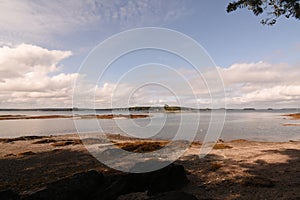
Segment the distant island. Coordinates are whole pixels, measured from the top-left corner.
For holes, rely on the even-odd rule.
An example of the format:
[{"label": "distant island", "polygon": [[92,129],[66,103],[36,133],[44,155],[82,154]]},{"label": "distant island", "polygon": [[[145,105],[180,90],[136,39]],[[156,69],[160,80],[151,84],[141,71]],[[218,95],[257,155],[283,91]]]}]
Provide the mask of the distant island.
[{"label": "distant island", "polygon": [[249,111],[253,110],[257,110],[254,108],[245,108],[242,110],[251,110]]},{"label": "distant island", "polygon": [[11,120],[30,119],[48,119],[63,118],[82,119],[124,119],[128,119],[145,118],[150,117],[149,115],[141,114],[131,114],[127,115],[119,114],[114,114],[96,115],[90,115],[92,114],[88,115],[45,115],[36,116],[20,115],[0,115],[0,120]]},{"label": "distant island", "polygon": [[155,112],[155,111],[160,112],[171,112],[190,111],[210,111],[215,110],[236,111],[253,111],[266,110],[270,111],[275,110],[299,110],[299,108],[261,108],[259,109],[250,107],[242,108],[214,108],[216,109],[208,108],[195,108],[189,107],[173,106],[166,104],[163,106],[136,106],[130,107],[108,108],[79,108],[75,107],[71,108],[0,108],[0,111],[52,111],[61,111],[65,112],[84,111],[104,111],[108,112],[117,111],[128,111]]}]

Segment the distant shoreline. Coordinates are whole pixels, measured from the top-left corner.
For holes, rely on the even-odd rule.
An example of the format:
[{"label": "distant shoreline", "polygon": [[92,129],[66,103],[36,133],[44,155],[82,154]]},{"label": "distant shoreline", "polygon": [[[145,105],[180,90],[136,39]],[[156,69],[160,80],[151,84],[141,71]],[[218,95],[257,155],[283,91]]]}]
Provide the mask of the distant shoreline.
[{"label": "distant shoreline", "polygon": [[199,108],[185,107],[171,106],[170,105],[168,109],[165,109],[165,107],[157,106],[152,107],[150,106],[143,106],[139,107],[135,107],[105,108],[0,108],[0,112],[3,111],[54,111],[52,112],[59,111],[71,111],[69,112],[76,111],[127,111],[165,111],[171,110],[172,112],[172,109],[180,111],[207,111],[215,110],[236,111],[275,111],[288,110],[292,110],[299,111],[299,108],[213,108],[215,109],[209,108]]},{"label": "distant shoreline", "polygon": [[80,119],[94,119],[92,118],[101,119],[114,119],[121,118],[130,119],[141,118],[145,118],[149,117],[149,115],[141,114],[132,114],[128,115],[120,114],[109,114],[105,115],[63,115],[42,115],[38,116],[20,115],[0,115],[0,120],[12,120],[31,119],[54,119],[61,118]]}]

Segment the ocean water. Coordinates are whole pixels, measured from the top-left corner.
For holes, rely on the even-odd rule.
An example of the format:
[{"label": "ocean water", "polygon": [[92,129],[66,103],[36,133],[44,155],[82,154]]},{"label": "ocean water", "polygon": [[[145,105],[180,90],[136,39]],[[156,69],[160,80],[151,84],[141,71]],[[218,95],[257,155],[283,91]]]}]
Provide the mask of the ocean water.
[{"label": "ocean water", "polygon": [[[176,136],[179,139],[188,139],[193,138],[200,141],[208,134],[216,134],[207,132],[209,125],[214,126],[220,123],[211,121],[211,111],[202,111],[199,113],[150,113],[151,118],[129,119],[102,119],[98,120],[94,119],[36,119],[14,120],[0,120],[0,138],[15,137],[33,135],[50,135],[69,134],[89,132],[98,132],[127,135],[144,138],[148,137],[166,139],[171,139]],[[300,141],[300,126],[283,126],[283,124],[300,124],[300,120],[293,120],[288,117],[282,116],[285,114],[296,113],[298,110],[258,110],[254,111],[234,110],[228,110],[226,114],[225,122],[219,138],[227,141],[237,139],[243,139],[259,141],[265,141],[276,142],[293,140]],[[29,111],[0,111],[0,115],[15,115],[19,114],[26,115],[72,115],[72,112],[62,111],[41,111],[37,112]],[[108,114],[108,112],[99,112],[96,114]],[[222,115],[222,113],[215,112],[216,115]],[[89,114],[88,112],[78,114]]]}]

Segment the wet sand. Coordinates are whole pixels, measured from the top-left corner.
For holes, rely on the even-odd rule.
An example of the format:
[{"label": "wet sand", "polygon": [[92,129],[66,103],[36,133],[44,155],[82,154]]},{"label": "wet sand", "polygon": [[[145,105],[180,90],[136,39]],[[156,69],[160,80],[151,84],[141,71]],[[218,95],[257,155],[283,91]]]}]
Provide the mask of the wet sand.
[{"label": "wet sand", "polygon": [[[183,165],[188,175],[189,184],[180,190],[194,195],[199,199],[300,199],[300,142],[284,142],[280,143],[268,142],[258,142],[242,140],[235,140],[226,142],[220,141],[205,158],[199,159],[198,154],[201,143],[194,143],[186,153],[181,157],[175,163]],[[44,188],[50,183],[70,176],[79,172],[84,172],[93,169],[101,172],[107,175],[120,174],[121,172],[108,168],[96,160],[85,148],[77,135],[63,135],[59,136],[42,136],[22,137],[11,139],[0,139],[0,190],[11,189],[24,196],[31,194]],[[119,147],[129,151],[138,152],[152,151],[161,148],[168,143],[168,141],[138,140],[118,135],[109,135],[110,140]],[[134,199],[138,197],[142,199],[148,198],[144,193],[122,195],[119,199]]]},{"label": "wet sand", "polygon": [[285,115],[284,116],[290,117],[291,119],[298,120],[300,119],[300,113],[294,113]]},{"label": "wet sand", "polygon": [[[292,114],[282,115],[288,117],[292,120],[299,121],[300,119],[300,113],[294,113]],[[284,124],[282,125],[284,126],[300,126],[300,123],[286,123]]]}]

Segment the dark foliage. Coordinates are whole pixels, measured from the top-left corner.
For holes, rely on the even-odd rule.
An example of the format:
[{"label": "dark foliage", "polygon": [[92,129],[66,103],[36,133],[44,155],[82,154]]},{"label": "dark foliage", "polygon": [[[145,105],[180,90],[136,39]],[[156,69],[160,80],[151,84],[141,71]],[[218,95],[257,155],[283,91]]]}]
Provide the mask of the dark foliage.
[{"label": "dark foliage", "polygon": [[261,23],[265,25],[274,25],[279,17],[284,16],[287,18],[294,18],[299,20],[300,18],[300,0],[238,0],[232,2],[228,4],[227,8],[227,12],[230,12],[235,11],[238,9],[247,8],[251,11],[257,16],[261,14],[266,13],[266,18],[262,19]]}]

